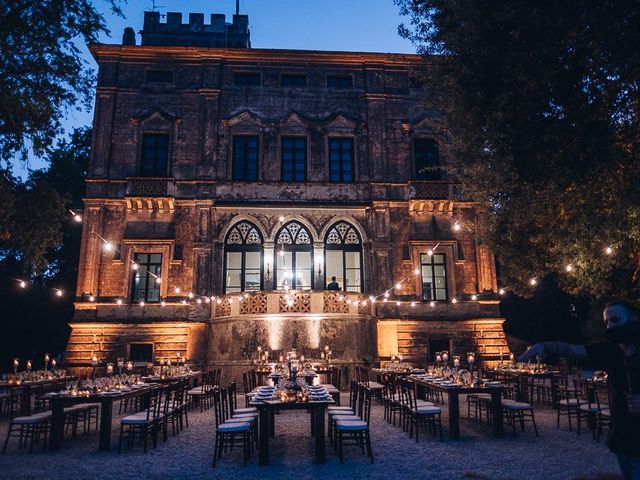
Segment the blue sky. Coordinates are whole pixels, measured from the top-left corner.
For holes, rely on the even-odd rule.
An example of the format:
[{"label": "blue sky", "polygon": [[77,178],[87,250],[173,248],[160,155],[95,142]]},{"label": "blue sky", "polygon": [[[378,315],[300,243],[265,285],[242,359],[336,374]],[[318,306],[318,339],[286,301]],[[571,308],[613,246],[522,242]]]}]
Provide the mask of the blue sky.
[{"label": "blue sky", "polygon": [[[402,18],[392,0],[240,0],[240,14],[249,14],[252,48],[259,48],[409,53],[414,53],[415,49],[407,40],[400,38],[397,32],[398,25],[407,19]],[[125,19],[111,14],[107,0],[94,0],[95,7],[104,15],[108,27],[111,31],[111,37],[104,35],[100,40],[104,43],[121,43],[123,29],[129,25],[137,32],[142,29],[144,11],[152,8],[152,0],[130,0],[122,6]],[[235,0],[156,0],[157,9],[162,13],[171,12],[183,12],[183,22],[187,22],[188,13],[204,13],[207,23],[210,13],[225,13],[229,22],[235,10]],[[92,123],[93,112],[80,112],[68,111],[64,125],[67,131]],[[83,44],[82,51],[89,66],[95,68],[96,64]],[[44,163],[32,157],[27,168],[40,169]],[[26,173],[25,166],[16,165],[15,173],[24,177]],[[141,38],[137,35],[138,45]]]}]

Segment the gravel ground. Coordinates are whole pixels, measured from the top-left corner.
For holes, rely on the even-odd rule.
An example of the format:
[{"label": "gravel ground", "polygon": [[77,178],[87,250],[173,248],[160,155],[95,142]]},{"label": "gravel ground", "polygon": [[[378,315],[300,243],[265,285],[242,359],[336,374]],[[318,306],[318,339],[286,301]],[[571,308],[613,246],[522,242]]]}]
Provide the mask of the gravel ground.
[{"label": "gravel ground", "polygon": [[[446,425],[444,443],[429,435],[422,436],[418,444],[399,428],[391,426],[384,420],[382,406],[375,405],[371,415],[372,443],[375,460],[374,465],[355,447],[345,448],[345,465],[340,464],[332,449],[327,447],[327,465],[313,465],[313,443],[309,435],[309,418],[304,412],[289,411],[276,415],[276,436],[271,443],[271,466],[263,467],[257,466],[257,452],[253,454],[247,467],[243,467],[240,449],[226,453],[215,469],[211,467],[214,423],[212,409],[203,413],[194,410],[190,416],[190,427],[144,455],[141,447],[117,454],[117,428],[113,431],[114,447],[113,452],[97,452],[97,433],[81,435],[74,439],[66,438],[62,450],[54,452],[38,449],[32,454],[18,450],[12,439],[6,455],[0,457],[0,479],[109,479],[268,479],[295,478],[299,480],[321,478],[401,480],[418,479],[562,479],[599,480],[619,478],[615,456],[608,451],[603,441],[596,443],[588,433],[580,436],[566,428],[555,429],[555,411],[542,407],[536,407],[536,415],[540,436],[536,438],[529,423],[526,431],[513,437],[508,429],[504,439],[493,439],[487,426],[468,420],[461,420],[462,439],[455,441],[447,438]],[[0,421],[0,439],[4,441],[8,423],[6,419]],[[466,413],[466,403],[461,397],[461,407]],[[446,422],[446,405],[442,421]]]}]

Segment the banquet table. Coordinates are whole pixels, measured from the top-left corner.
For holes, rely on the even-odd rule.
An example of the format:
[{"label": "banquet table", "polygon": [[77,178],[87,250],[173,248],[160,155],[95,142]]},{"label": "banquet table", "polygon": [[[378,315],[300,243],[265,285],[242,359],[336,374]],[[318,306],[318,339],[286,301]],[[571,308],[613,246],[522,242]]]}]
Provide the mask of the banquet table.
[{"label": "banquet table", "polygon": [[515,369],[495,368],[490,370],[496,379],[502,378],[506,380],[512,380],[515,384],[517,400],[532,403],[533,399],[527,398],[526,392],[523,388],[523,382],[521,382],[521,378],[548,379],[550,380],[551,400],[551,405],[555,407],[558,400],[557,375],[559,375],[559,371],[555,370],[551,370],[533,371],[521,369]]},{"label": "banquet table", "polygon": [[30,416],[32,411],[31,404],[31,398],[38,389],[47,389],[58,384],[64,385],[66,382],[74,379],[71,377],[64,377],[62,378],[55,378],[31,381],[23,381],[20,385],[4,383],[0,383],[0,388],[9,388],[18,392],[19,404],[19,416]]},{"label": "banquet table", "polygon": [[146,384],[143,386],[126,391],[122,391],[110,393],[96,393],[88,395],[81,395],[73,396],[69,394],[64,394],[52,395],[50,398],[52,413],[50,442],[49,447],[52,451],[60,449],[63,440],[64,432],[64,408],[83,403],[100,403],[99,451],[107,451],[111,450],[111,438],[113,411],[113,404],[115,400],[121,400],[128,397],[132,397],[142,395],[142,400],[141,405],[143,409],[149,404],[151,392],[156,386],[151,384]]},{"label": "banquet table", "polygon": [[325,428],[325,416],[327,407],[335,403],[333,399],[317,401],[313,400],[306,402],[283,402],[279,400],[255,401],[251,401],[250,405],[256,407],[259,413],[259,465],[269,465],[269,438],[275,436],[275,417],[274,413],[289,410],[305,410],[310,412],[310,420],[311,434],[315,441],[315,454],[314,463],[323,465],[326,461]]},{"label": "banquet table", "polygon": [[416,387],[416,393],[419,398],[424,398],[426,389],[430,389],[446,393],[448,397],[449,423],[449,434],[452,439],[460,439],[460,417],[459,394],[487,393],[491,395],[492,427],[493,436],[496,438],[504,438],[502,402],[501,399],[504,385],[478,386],[452,385],[444,385],[433,381],[412,377],[411,379],[414,383]]}]

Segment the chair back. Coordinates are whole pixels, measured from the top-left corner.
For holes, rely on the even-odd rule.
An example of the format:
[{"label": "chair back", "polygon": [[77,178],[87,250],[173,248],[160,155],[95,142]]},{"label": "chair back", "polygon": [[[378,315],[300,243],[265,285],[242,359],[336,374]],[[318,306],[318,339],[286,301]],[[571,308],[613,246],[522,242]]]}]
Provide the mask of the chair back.
[{"label": "chair back", "polygon": [[216,428],[226,420],[224,416],[223,406],[222,399],[222,389],[214,389],[212,396],[213,398],[213,402],[215,417],[215,422]]},{"label": "chair back", "polygon": [[372,397],[371,390],[365,387],[361,387],[360,397],[359,414],[360,418],[369,424],[370,420],[371,407]]},{"label": "chair back", "polygon": [[355,413],[356,409],[359,390],[359,384],[356,380],[352,380],[350,390],[349,405],[354,411]]},{"label": "chair back", "polygon": [[237,397],[236,386],[235,382],[231,382],[227,388],[228,397],[229,411],[230,416],[233,416],[233,412],[237,409]]}]

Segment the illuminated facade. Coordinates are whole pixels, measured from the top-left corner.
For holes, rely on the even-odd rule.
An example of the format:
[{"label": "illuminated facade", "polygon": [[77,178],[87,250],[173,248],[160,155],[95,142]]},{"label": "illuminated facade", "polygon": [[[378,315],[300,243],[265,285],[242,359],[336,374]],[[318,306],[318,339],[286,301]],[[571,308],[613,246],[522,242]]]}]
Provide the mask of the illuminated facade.
[{"label": "illuminated facade", "polygon": [[[456,161],[450,154],[450,139],[435,108],[426,106],[409,76],[421,58],[415,55],[251,49],[246,16],[236,15],[231,24],[216,16],[206,25],[201,15],[192,15],[184,26],[178,14],[169,14],[165,25],[156,13],[146,13],[141,46],[129,30],[120,45],[90,45],[99,67],[93,142],[85,202],[81,258],[74,317],[66,358],[69,366],[88,366],[93,352],[106,362],[121,356],[140,361],[186,355],[195,363],[244,366],[259,344],[274,351],[295,347],[314,358],[321,345],[330,344],[337,359],[350,363],[373,361],[401,352],[407,360],[425,361],[444,348],[462,354],[473,349],[485,361],[497,358],[499,348],[506,348],[499,316],[494,258],[475,237],[476,205],[460,198],[441,168]],[[341,291],[325,290],[334,276]]]}]

